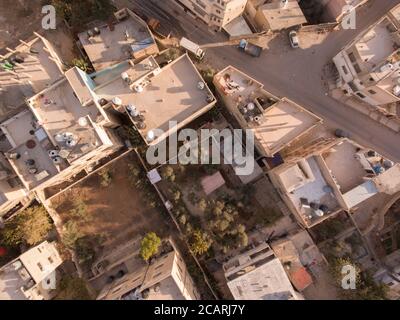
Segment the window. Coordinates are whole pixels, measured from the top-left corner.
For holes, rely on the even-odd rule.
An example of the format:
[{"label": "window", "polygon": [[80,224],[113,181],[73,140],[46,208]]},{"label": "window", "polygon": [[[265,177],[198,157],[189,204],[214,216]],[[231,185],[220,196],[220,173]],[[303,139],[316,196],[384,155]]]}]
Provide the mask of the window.
[{"label": "window", "polygon": [[354,63],[355,61],[356,63],[356,58],[353,52],[352,52],[348,54],[350,61]]},{"label": "window", "polygon": [[42,267],[41,263],[37,263],[37,265],[41,272],[42,270],[43,272],[43,265]]},{"label": "window", "polygon": [[347,76],[348,72],[348,71],[346,67],[344,66],[342,66],[343,73],[344,72]]},{"label": "window", "polygon": [[157,273],[157,274],[153,276],[153,279],[158,277],[163,273],[161,272]]},{"label": "window", "polygon": [[366,96],[359,92],[357,92],[356,95],[363,99],[366,97]]},{"label": "window", "polygon": [[355,70],[357,73],[361,73],[362,71],[358,64],[356,63],[354,63],[353,66]]},{"label": "window", "polygon": [[157,270],[163,267],[164,265],[165,264],[162,264],[158,265],[156,268],[155,266],[155,270]]},{"label": "window", "polygon": [[371,89],[367,91],[371,94],[376,94],[376,91],[375,91]]},{"label": "window", "polygon": [[48,260],[52,265],[54,261],[53,261],[52,257],[48,257]]}]

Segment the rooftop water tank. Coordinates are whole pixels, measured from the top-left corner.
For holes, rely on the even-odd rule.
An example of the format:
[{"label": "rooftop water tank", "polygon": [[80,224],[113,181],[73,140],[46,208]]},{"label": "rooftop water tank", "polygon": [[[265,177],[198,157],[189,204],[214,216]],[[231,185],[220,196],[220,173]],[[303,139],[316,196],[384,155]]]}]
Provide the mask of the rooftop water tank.
[{"label": "rooftop water tank", "polygon": [[112,99],[112,103],[116,106],[120,106],[122,105],[122,101],[119,97],[115,97]]}]

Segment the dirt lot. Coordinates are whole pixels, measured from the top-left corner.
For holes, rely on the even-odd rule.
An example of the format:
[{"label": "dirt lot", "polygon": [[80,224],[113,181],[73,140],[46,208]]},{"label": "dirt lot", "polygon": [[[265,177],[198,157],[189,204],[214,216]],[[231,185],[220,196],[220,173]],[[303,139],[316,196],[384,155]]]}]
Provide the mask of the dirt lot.
[{"label": "dirt lot", "polygon": [[[130,170],[130,164],[138,162],[133,152],[108,165],[103,172],[109,175],[108,179],[95,173],[62,194],[52,199],[51,204],[60,216],[64,224],[72,221],[77,224],[80,235],[89,238],[97,256],[139,235],[143,235],[149,231],[154,231],[160,236],[168,236],[168,227],[165,221],[166,219],[158,209],[150,206],[142,189],[138,189],[131,183]],[[81,210],[80,216],[75,213],[78,205]],[[105,179],[109,182],[104,183]]]}]

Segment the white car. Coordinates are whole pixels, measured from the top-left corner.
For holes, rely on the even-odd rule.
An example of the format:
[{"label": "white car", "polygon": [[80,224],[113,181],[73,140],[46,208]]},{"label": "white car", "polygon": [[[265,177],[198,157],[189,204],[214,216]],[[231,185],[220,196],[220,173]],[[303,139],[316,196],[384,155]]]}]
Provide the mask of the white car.
[{"label": "white car", "polygon": [[293,49],[294,48],[299,48],[299,39],[296,31],[294,30],[293,30],[289,32],[289,37],[290,43]]}]

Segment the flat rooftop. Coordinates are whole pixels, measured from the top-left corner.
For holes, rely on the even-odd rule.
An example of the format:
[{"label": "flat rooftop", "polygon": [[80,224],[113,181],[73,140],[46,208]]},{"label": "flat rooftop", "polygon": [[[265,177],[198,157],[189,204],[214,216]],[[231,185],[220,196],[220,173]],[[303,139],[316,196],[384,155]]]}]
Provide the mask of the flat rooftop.
[{"label": "flat rooftop", "polygon": [[[398,48],[400,44],[400,40],[399,33],[396,28],[394,24],[392,24],[390,20],[385,17],[382,21],[377,24],[371,29],[357,42],[356,42],[355,46],[360,56],[362,61],[364,61],[364,65],[372,70],[373,69],[384,61]],[[391,31],[388,26],[389,26],[393,29]]]},{"label": "flat rooftop", "polygon": [[272,155],[282,149],[292,141],[302,134],[309,130],[319,123],[320,119],[294,103],[286,99],[283,99],[264,111],[263,116],[263,120],[260,125],[252,126],[256,136],[266,150]]},{"label": "flat rooftop", "polygon": [[259,8],[264,16],[268,22],[272,31],[277,31],[306,23],[308,23],[297,1],[295,0],[289,0],[289,1],[285,8],[281,6],[281,0],[277,0],[277,1],[270,3],[264,5]]},{"label": "flat rooftop", "polygon": [[334,213],[340,209],[340,205],[333,191],[333,186],[330,185],[325,178],[321,169],[317,157],[312,156],[304,160],[302,164],[298,163],[294,164],[278,175],[284,185],[293,186],[288,191],[287,195],[291,200],[296,209],[300,214],[305,223],[309,225],[315,223],[323,217],[316,214],[315,210],[320,209],[322,210],[321,206],[325,207],[323,211],[323,216]]},{"label": "flat rooftop", "polygon": [[77,34],[82,45],[94,67],[98,71],[117,63],[132,58],[135,51],[143,50],[151,46],[156,45],[155,41],[146,23],[139,17],[129,10],[124,10],[127,14],[126,18],[113,23],[111,29],[109,25],[103,25],[98,27],[100,34],[89,36],[88,31]]},{"label": "flat rooftop", "polygon": [[281,99],[272,95],[263,89],[263,85],[240,71],[232,67],[228,67],[216,75],[214,81],[219,92],[229,100],[228,105],[240,123],[242,127],[253,130],[256,138],[263,149],[268,156],[272,156],[296,139],[310,130],[323,121],[320,118],[312,113],[286,98]]},{"label": "flat rooftop", "polygon": [[[121,76],[99,88],[95,88],[96,95],[109,101],[116,97],[120,98],[123,106],[134,105],[144,120],[145,128],[137,126],[139,131],[146,141],[149,132],[159,128],[165,133],[162,137],[158,136],[156,138],[165,138],[172,130],[176,130],[182,127],[212,107],[215,103],[215,98],[207,86],[196,68],[191,61],[187,54],[186,54],[161,69],[157,68],[153,73],[138,81],[137,85],[129,86],[125,83]],[[133,67],[129,65],[120,72],[125,72],[129,75],[134,74],[133,78],[137,78],[136,74],[147,70],[140,64]],[[174,121],[178,124],[170,130],[169,125],[169,121]],[[149,69],[155,68],[153,64]]]},{"label": "flat rooftop", "polygon": [[[361,184],[364,182],[364,178],[367,174],[363,166],[357,156],[358,150],[356,146],[348,141],[339,144],[328,150],[323,155],[324,160],[332,175],[335,179],[340,187],[340,190],[343,194]],[[372,167],[370,167],[371,171]]]},{"label": "flat rooftop", "polygon": [[58,58],[48,42],[40,37],[37,37],[26,43],[21,44],[11,52],[4,57],[0,57],[10,61],[16,58],[20,62],[15,64],[13,68],[8,71],[0,67],[0,117],[4,116],[15,108],[20,106],[24,103],[26,99],[41,91],[62,77],[63,74],[60,68],[61,66],[60,62],[56,63],[54,59]]},{"label": "flat rooftop", "polygon": [[55,165],[48,153],[55,148],[44,131],[40,126],[32,112],[26,110],[1,124],[0,128],[5,134],[12,147],[6,152],[9,154],[17,154],[20,158],[9,158],[10,163],[26,188],[30,190],[49,179],[58,173],[65,164],[63,163],[58,166]]},{"label": "flat rooftop", "polygon": [[295,295],[294,290],[279,259],[275,258],[270,261],[265,263],[242,275],[232,280],[227,282],[227,284],[235,300],[290,300],[295,299]]},{"label": "flat rooftop", "polygon": [[[90,104],[83,107],[79,99],[87,99],[88,93],[82,90],[75,92],[72,86],[76,87],[80,80],[78,68],[72,68],[66,74],[67,78],[61,81],[47,90],[29,100],[30,105],[41,126],[44,128],[53,144],[58,146],[60,150],[67,150],[66,160],[71,163],[86,154],[102,145],[102,141],[99,136],[94,125],[101,116],[100,112],[95,104]],[[63,135],[72,137],[74,144],[69,145],[60,138]]]}]

